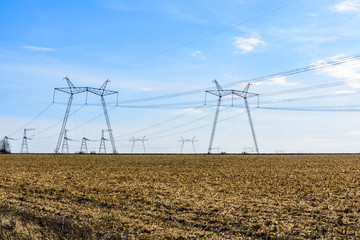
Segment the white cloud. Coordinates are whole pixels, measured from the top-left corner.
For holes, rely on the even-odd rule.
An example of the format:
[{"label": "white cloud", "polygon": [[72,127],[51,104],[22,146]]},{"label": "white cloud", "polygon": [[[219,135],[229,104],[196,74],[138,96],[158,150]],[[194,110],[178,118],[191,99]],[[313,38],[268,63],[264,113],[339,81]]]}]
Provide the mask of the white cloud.
[{"label": "white cloud", "polygon": [[298,85],[294,82],[291,82],[287,81],[287,80],[286,76],[277,76],[275,77],[270,80],[269,85],[274,85],[289,86],[293,86]]},{"label": "white cloud", "polygon": [[235,47],[241,51],[236,51],[236,53],[240,53],[242,54],[250,52],[254,50],[257,45],[265,44],[265,42],[257,38],[249,38],[235,37]]},{"label": "white cloud", "polygon": [[207,57],[203,55],[201,51],[197,50],[195,52],[194,50],[191,54],[192,57],[204,60],[208,59],[207,58]]},{"label": "white cloud", "polygon": [[191,108],[186,108],[188,109],[183,109],[179,111],[176,112],[179,114],[198,114],[203,113],[203,111],[199,109]]},{"label": "white cloud", "polygon": [[335,94],[349,94],[347,93],[351,94],[349,93],[355,93],[355,91],[348,90],[345,90],[341,91],[335,91]]},{"label": "white cloud", "polygon": [[334,11],[343,13],[344,12],[359,12],[360,10],[360,0],[346,0],[348,1],[343,1],[331,7]]},{"label": "white cloud", "polygon": [[348,135],[360,135],[360,131],[359,130],[355,130],[355,131],[348,132]]},{"label": "white cloud", "polygon": [[46,52],[56,51],[54,50],[56,49],[43,47],[34,46],[25,46],[21,48],[33,51]]},{"label": "white cloud", "polygon": [[[351,61],[353,62],[349,62],[324,68],[319,70],[318,72],[334,78],[344,80],[347,85],[353,88],[360,88],[360,61]],[[322,63],[325,61],[321,60],[323,61],[319,61],[316,63]],[[333,59],[335,58],[331,58],[329,59]]]},{"label": "white cloud", "polygon": [[285,76],[276,76],[272,78],[271,77],[270,81],[264,82],[254,82],[253,84],[254,86],[265,85],[269,85],[286,86],[295,86],[298,84],[295,82],[291,82],[287,81],[287,77]]}]

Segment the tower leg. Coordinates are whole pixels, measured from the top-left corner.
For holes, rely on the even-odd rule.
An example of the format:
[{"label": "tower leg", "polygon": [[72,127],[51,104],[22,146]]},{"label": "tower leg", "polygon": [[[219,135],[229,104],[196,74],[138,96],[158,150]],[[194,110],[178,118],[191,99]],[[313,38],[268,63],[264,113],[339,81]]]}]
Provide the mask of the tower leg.
[{"label": "tower leg", "polygon": [[143,148],[145,154],[146,152],[146,150],[144,140],[143,142]]},{"label": "tower leg", "polygon": [[85,139],[85,153],[88,153],[87,141]]},{"label": "tower leg", "polygon": [[257,143],[254,129],[250,113],[248,105],[247,98],[244,98],[245,104],[247,111],[248,116],[251,129],[252,133],[255,146],[257,154],[258,152],[259,154],[259,151]]},{"label": "tower leg", "polygon": [[72,101],[73,99],[73,94],[71,94],[69,98],[69,99],[67,107],[63,121],[63,122],[59,137],[55,151],[55,153],[59,153],[59,151],[63,137],[65,131],[66,125],[70,110]]},{"label": "tower leg", "polygon": [[106,150],[105,139],[106,141],[104,134],[104,132],[106,131],[102,130],[102,135],[100,143],[99,151],[99,155],[102,151],[102,149],[104,149],[104,153],[106,154]]},{"label": "tower leg", "polygon": [[105,100],[103,96],[101,96],[102,105],[103,107],[104,113],[106,120],[108,130],[113,151],[114,155],[117,151],[116,150],[116,148],[113,136],[111,127],[109,118],[106,106]]},{"label": "tower leg", "polygon": [[80,149],[80,153],[82,153],[83,152],[84,144],[85,139],[83,137]]},{"label": "tower leg", "polygon": [[220,109],[221,101],[221,96],[219,96],[217,104],[217,106],[215,114],[213,126],[211,135],[208,149],[208,154],[210,154],[212,149],[213,141],[215,133],[217,122],[218,117]]}]

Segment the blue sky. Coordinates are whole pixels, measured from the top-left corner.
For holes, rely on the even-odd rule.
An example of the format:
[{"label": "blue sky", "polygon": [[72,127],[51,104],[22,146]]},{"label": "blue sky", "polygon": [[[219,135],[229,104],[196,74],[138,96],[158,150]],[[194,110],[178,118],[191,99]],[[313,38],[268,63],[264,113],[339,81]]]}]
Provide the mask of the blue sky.
[{"label": "blue sky", "polygon": [[[217,97],[209,95],[204,106],[205,91],[215,87],[212,81],[216,79],[226,89],[244,90],[248,79],[270,75],[275,76],[252,84],[249,91],[260,94],[258,107],[256,98],[248,98],[260,152],[359,152],[360,142],[360,107],[358,102],[360,83],[360,61],[351,61],[347,63],[288,76],[276,75],[282,72],[343,57],[360,54],[360,0],[282,0],[274,1],[256,0],[198,1],[92,0],[85,1],[5,0],[0,2],[0,94],[1,98],[0,135],[11,137],[12,152],[19,152],[24,128],[36,128],[29,132],[29,152],[54,152],[69,95],[58,92],[53,104],[53,90],[57,87],[68,87],[63,77],[68,76],[75,86],[100,87],[106,79],[111,79],[107,89],[119,91],[119,107],[115,95],[106,97],[112,127],[117,149],[121,153],[130,152],[132,145],[129,139],[144,137],[148,140],[145,145],[147,152],[179,152],[181,147],[180,139],[196,139],[195,147],[197,152],[207,152]],[[254,147],[243,99],[235,98],[233,106],[231,98],[224,98],[215,135],[213,151],[236,152],[253,151]],[[95,141],[88,142],[89,150],[98,152],[102,130],[106,128],[100,98],[88,95],[88,104],[84,106],[86,94],[75,95],[67,126],[71,152],[79,151],[82,137],[86,137]],[[136,142],[133,152],[143,152],[141,142]],[[192,152],[192,144],[186,142],[183,152]],[[170,95],[195,90],[193,94]],[[107,150],[111,150],[110,142],[106,142]]]}]

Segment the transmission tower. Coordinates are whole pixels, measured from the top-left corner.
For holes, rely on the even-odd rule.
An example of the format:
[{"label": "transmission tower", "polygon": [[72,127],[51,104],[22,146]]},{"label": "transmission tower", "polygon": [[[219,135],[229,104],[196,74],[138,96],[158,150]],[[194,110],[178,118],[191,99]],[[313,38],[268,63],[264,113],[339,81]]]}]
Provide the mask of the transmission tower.
[{"label": "transmission tower", "polygon": [[136,142],[142,142],[144,153],[146,153],[145,142],[146,141],[148,141],[148,139],[145,139],[145,135],[143,138],[136,138],[132,137],[132,139],[128,140],[134,143],[132,145],[131,153],[133,153],[133,150]]},{"label": "transmission tower", "polygon": [[235,90],[232,89],[228,90],[223,90],[219,84],[216,80],[212,81],[216,84],[217,90],[207,90],[205,93],[205,105],[206,103],[206,94],[209,93],[213,95],[218,96],[218,100],[217,104],[216,109],[213,126],[211,134],[210,139],[208,150],[208,154],[210,154],[212,150],[213,141],[215,134],[216,127],[219,113],[220,110],[222,97],[230,95],[235,96],[233,95],[238,96],[244,98],[245,104],[247,111],[254,141],[257,153],[258,153],[258,148],[254,130],[248,105],[248,103],[247,98],[257,96],[258,98],[259,94],[251,93],[247,92],[250,86],[250,82],[243,91]]},{"label": "transmission tower", "polygon": [[184,143],[189,142],[193,143],[192,144],[194,154],[195,152],[196,154],[195,148],[195,144],[193,144],[199,140],[195,140],[195,136],[191,139],[185,139],[182,137],[181,136],[181,140],[178,141],[182,143],[180,153],[182,153],[183,149]]},{"label": "transmission tower", "polygon": [[212,150],[217,150],[217,153],[220,153],[221,149],[220,145],[216,146],[218,147],[213,147]]},{"label": "transmission tower", "polygon": [[27,140],[31,140],[31,138],[27,137],[27,132],[36,130],[32,128],[25,128],[24,131],[23,139],[20,151],[20,153],[29,153],[29,150]]},{"label": "transmission tower", "polygon": [[82,140],[80,151],[80,153],[88,153],[87,141],[91,141],[90,139],[83,137]]},{"label": "transmission tower", "polygon": [[99,154],[102,153],[102,149],[106,155],[106,146],[105,141],[108,141],[108,139],[106,139],[104,135],[105,131],[109,131],[107,130],[102,130],[101,139],[100,141]]},{"label": "transmission tower", "polygon": [[[62,153],[70,153],[69,152],[68,140],[69,141],[75,141],[67,137],[67,132],[69,131],[65,129],[63,142],[62,147]],[[65,151],[66,149],[66,152]]]},{"label": "transmission tower", "polygon": [[251,153],[255,151],[254,147],[251,147],[243,146],[243,153],[248,154],[246,153]]},{"label": "transmission tower", "polygon": [[55,153],[59,153],[59,151],[65,132],[66,125],[70,110],[73,99],[73,95],[82,93],[86,92],[87,94],[90,93],[100,96],[107,126],[107,130],[109,133],[111,143],[113,152],[115,155],[116,151],[115,142],[113,136],[109,118],[104,97],[109,95],[118,94],[118,91],[106,90],[105,89],[110,80],[106,80],[103,85],[99,88],[85,87],[75,87],[68,77],[63,78],[66,80],[69,87],[63,88],[55,88],[54,90],[53,103],[55,99],[55,92],[58,91],[66,93],[70,95],[64,117],[63,122],[55,151]]}]

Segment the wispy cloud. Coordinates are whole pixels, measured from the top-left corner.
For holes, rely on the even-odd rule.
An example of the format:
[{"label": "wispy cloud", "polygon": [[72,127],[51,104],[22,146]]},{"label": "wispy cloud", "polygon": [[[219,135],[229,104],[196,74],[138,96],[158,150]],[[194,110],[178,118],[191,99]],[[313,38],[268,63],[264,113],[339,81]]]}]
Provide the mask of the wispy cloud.
[{"label": "wispy cloud", "polygon": [[319,29],[312,26],[307,26],[305,27],[284,28],[274,27],[270,27],[270,34],[277,38],[281,38],[287,41],[303,44],[307,48],[311,48],[320,44],[332,41],[336,39],[333,34],[334,30],[334,27],[330,28],[325,28]]},{"label": "wispy cloud", "polygon": [[44,47],[34,46],[24,46],[21,48],[32,51],[44,52],[48,52],[55,51],[55,49],[51,48]]},{"label": "wispy cloud", "polygon": [[351,90],[342,90],[340,91],[336,91],[333,93],[338,94],[349,94],[347,93],[351,94],[349,93],[355,93],[355,91]]},{"label": "wispy cloud", "polygon": [[179,114],[198,114],[203,113],[203,111],[199,109],[193,108],[186,108],[188,109],[183,109],[179,111],[176,112]]},{"label": "wispy cloud", "polygon": [[291,82],[287,81],[287,80],[286,76],[277,76],[273,78],[272,78],[268,84],[270,85],[274,85],[289,86],[293,86],[298,85],[294,82]]},{"label": "wispy cloud", "polygon": [[[350,62],[339,65],[336,65],[318,70],[320,74],[324,74],[331,77],[339,79],[344,80],[347,85],[353,88],[360,88],[360,61],[352,61],[354,62]],[[319,61],[317,63],[321,63],[325,61],[323,60]],[[334,58],[329,58],[332,59]]]},{"label": "wispy cloud", "polygon": [[342,1],[335,5],[330,7],[333,10],[337,12],[342,12],[340,13],[349,12],[360,12],[360,0],[348,0],[346,1]]},{"label": "wispy cloud", "polygon": [[235,43],[234,43],[237,50],[235,53],[239,53],[242,54],[250,52],[254,50],[256,46],[265,44],[266,43],[258,38],[249,38],[235,37]]},{"label": "wispy cloud", "polygon": [[260,82],[254,82],[253,84],[254,86],[265,85],[269,85],[286,86],[296,86],[297,84],[296,82],[292,82],[288,81],[286,76],[275,76],[268,81]]},{"label": "wispy cloud", "polygon": [[196,50],[192,52],[191,55],[192,57],[203,60],[206,60],[207,58],[208,57],[204,56],[202,52],[198,50]]},{"label": "wispy cloud", "polygon": [[353,130],[355,131],[348,132],[348,135],[360,135],[360,131],[358,130]]}]

